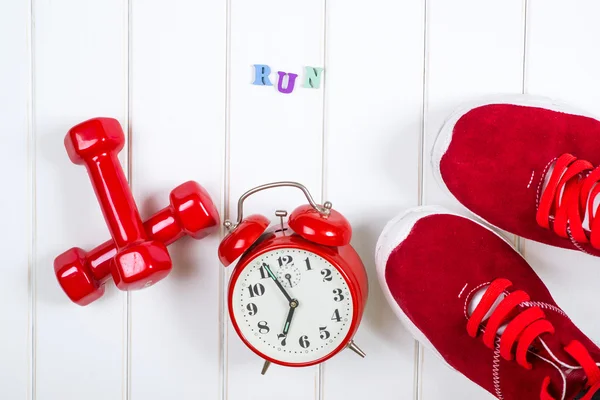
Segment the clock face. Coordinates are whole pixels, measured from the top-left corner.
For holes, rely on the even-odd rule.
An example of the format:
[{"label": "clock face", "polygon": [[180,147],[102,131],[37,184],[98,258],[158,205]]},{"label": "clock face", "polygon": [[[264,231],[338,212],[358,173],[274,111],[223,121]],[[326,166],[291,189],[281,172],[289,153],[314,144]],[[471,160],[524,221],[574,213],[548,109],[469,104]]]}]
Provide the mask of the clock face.
[{"label": "clock face", "polygon": [[291,364],[302,364],[316,361],[335,351],[342,344],[350,329],[354,312],[352,297],[348,284],[335,267],[323,258],[314,253],[299,249],[285,248],[264,253],[249,262],[239,276],[233,289],[232,298],[233,316],[243,337],[259,352],[272,359]]}]

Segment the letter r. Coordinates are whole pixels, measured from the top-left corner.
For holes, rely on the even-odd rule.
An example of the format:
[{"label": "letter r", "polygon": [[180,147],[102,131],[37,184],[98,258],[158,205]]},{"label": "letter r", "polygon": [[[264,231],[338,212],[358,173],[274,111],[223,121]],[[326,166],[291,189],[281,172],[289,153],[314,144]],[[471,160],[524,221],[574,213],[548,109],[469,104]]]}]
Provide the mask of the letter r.
[{"label": "letter r", "polygon": [[271,86],[272,86],[272,84],[269,79],[269,75],[271,72],[271,68],[267,65],[260,64],[256,64],[254,65],[255,71],[255,79],[253,83],[254,85]]}]

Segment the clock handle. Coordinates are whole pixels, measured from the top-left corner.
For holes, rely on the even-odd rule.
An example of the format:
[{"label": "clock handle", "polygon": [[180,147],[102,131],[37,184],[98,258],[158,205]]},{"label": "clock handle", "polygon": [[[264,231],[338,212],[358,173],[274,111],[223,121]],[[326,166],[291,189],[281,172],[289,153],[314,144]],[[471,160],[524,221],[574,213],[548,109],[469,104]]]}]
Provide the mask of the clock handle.
[{"label": "clock handle", "polygon": [[332,202],[327,201],[322,205],[317,204],[306,187],[299,183],[291,181],[280,181],[278,182],[274,182],[258,186],[247,191],[238,199],[237,214],[237,220],[234,225],[228,218],[223,224],[229,231],[234,229],[243,221],[243,202],[251,195],[259,192],[265,190],[278,187],[294,187],[300,189],[306,197],[310,205],[322,215],[329,215],[332,207]]}]

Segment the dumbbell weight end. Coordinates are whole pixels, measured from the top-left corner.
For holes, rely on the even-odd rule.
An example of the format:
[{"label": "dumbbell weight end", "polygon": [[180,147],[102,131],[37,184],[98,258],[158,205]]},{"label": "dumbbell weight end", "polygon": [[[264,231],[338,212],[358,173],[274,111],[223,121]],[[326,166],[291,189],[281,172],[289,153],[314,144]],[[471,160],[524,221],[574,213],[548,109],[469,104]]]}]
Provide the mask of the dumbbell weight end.
[{"label": "dumbbell weight end", "polygon": [[[170,205],[159,211],[144,223],[144,229],[149,239],[169,245],[183,236],[187,235],[196,239],[200,239],[218,230],[220,224],[218,212],[208,192],[196,182],[188,181],[176,187],[170,194]],[[72,248],[66,251],[55,259],[54,266],[57,278],[61,286],[70,299],[77,304],[84,306],[101,297],[104,292],[103,284],[110,279],[113,259],[117,253],[113,240],[109,240],[87,252],[79,248]]]}]

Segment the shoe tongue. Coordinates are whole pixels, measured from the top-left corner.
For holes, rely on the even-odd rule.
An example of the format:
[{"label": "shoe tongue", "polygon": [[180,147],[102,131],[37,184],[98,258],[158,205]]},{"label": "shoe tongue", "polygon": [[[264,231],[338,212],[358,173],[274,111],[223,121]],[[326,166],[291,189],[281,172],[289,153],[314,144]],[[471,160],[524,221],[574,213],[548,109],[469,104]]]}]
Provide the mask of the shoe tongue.
[{"label": "shoe tongue", "polygon": [[[586,209],[585,214],[585,218],[582,224],[584,229],[589,231],[591,230],[590,225],[590,216],[588,211],[590,210]],[[600,195],[596,195],[594,199],[593,200],[592,210],[597,210],[600,206]],[[588,199],[588,203],[590,200],[592,199]]]},{"label": "shoe tongue", "polygon": [[[562,341],[559,332],[553,335],[547,334],[542,335],[534,344],[534,351],[540,356],[552,362],[555,366],[559,367],[566,380],[566,399],[573,399],[584,390],[587,378],[585,373],[564,349],[568,343]],[[552,382],[551,386],[557,394],[561,392],[563,383],[559,372],[551,375]],[[570,367],[575,365],[575,369]]]},{"label": "shoe tongue", "polygon": [[[566,399],[571,399],[575,400],[580,393],[585,393],[586,376],[584,372],[581,368],[575,369],[570,368],[569,365],[576,366],[577,364],[564,349],[568,343],[561,340],[560,333],[556,332],[554,335],[544,334],[539,339],[535,341],[531,351],[540,356],[539,358],[532,354],[528,358],[530,362],[543,368],[551,379],[551,389],[554,395],[559,399],[563,389],[563,375],[566,380]],[[473,295],[468,306],[468,313],[471,315],[479,303],[488,287],[487,285]],[[492,306],[484,319],[483,323],[484,325],[505,296],[501,295],[497,301]],[[499,329],[498,334],[501,335],[504,331],[507,325],[504,325]],[[600,395],[596,394],[592,400],[600,400]],[[551,365],[540,358],[540,357],[550,361]]]},{"label": "shoe tongue", "polygon": [[[554,162],[550,168],[549,168],[547,172],[541,189],[541,193],[544,193],[549,182],[551,176],[554,170]],[[590,219],[589,210],[586,206],[584,213],[584,219],[582,225],[584,230],[590,231]],[[586,204],[589,204],[589,201],[593,201],[592,209],[597,211],[600,206],[600,194],[595,196],[593,200],[589,198],[587,199]],[[562,201],[562,196],[564,192],[560,194],[561,198],[560,201]],[[593,190],[596,185],[591,189]]]}]

